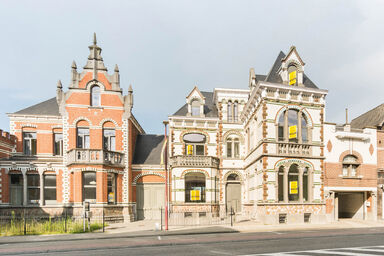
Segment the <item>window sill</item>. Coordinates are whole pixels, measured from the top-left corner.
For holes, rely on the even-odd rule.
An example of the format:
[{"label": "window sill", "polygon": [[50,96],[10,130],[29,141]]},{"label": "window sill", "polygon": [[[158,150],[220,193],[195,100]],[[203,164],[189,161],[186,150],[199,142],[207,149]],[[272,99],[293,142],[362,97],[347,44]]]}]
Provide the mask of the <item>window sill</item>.
[{"label": "window sill", "polygon": [[347,179],[361,179],[364,177],[362,175],[354,176],[347,176],[339,175],[340,178]]},{"label": "window sill", "polygon": [[98,109],[103,110],[104,108],[100,106],[89,106],[88,109]]}]

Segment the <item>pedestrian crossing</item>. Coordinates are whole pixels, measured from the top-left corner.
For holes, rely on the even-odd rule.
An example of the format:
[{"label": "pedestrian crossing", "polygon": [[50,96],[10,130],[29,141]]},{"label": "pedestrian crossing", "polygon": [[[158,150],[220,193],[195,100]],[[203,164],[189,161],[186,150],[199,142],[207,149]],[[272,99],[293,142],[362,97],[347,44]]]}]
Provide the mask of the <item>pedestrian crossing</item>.
[{"label": "pedestrian crossing", "polygon": [[337,248],[333,249],[311,250],[299,251],[285,252],[271,253],[261,254],[257,254],[241,255],[244,256],[272,256],[270,255],[279,256],[292,256],[296,255],[305,256],[331,256],[329,255],[336,256],[345,256],[343,255],[355,256],[360,255],[358,256],[367,255],[384,255],[384,246],[366,246],[364,247],[359,247]]}]

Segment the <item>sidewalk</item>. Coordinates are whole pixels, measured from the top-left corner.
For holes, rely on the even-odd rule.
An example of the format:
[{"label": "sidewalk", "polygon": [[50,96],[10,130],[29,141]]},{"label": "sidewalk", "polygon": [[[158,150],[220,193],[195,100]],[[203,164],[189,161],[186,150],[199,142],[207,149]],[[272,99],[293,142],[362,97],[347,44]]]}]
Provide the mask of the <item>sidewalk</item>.
[{"label": "sidewalk", "polygon": [[235,223],[233,227],[229,225],[205,226],[188,226],[182,227],[174,226],[170,226],[168,231],[159,231],[158,221],[147,220],[149,221],[140,221],[129,223],[119,223],[111,224],[105,228],[105,233],[99,232],[79,234],[44,235],[17,236],[9,237],[0,237],[0,245],[5,244],[30,243],[37,242],[69,241],[88,240],[119,238],[132,238],[154,236],[166,236],[185,235],[204,234],[250,232],[279,232],[299,230],[314,230],[337,229],[362,228],[367,228],[384,227],[384,221],[380,221],[342,220],[336,222],[325,224],[288,224],[266,225],[252,221],[247,221]]}]

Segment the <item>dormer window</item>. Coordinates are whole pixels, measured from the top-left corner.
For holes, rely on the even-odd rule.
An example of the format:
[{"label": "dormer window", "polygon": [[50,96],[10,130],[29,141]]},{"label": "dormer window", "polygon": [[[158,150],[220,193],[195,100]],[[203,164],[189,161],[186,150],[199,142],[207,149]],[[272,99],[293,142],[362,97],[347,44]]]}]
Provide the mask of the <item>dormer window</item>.
[{"label": "dormer window", "polygon": [[193,100],[191,104],[191,115],[194,116],[200,116],[200,102],[197,100]]},{"label": "dormer window", "polygon": [[101,105],[100,94],[100,87],[96,85],[91,88],[91,106],[95,106],[98,107]]},{"label": "dormer window", "polygon": [[292,65],[288,67],[289,85],[295,85],[293,86],[297,85],[297,70],[296,66]]}]

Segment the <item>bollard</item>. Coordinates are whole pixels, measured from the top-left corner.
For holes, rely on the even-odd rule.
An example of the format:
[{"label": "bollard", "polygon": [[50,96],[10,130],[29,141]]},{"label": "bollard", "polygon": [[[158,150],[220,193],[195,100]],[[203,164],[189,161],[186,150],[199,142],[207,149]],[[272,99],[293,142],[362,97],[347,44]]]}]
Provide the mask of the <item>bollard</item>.
[{"label": "bollard", "polygon": [[105,220],[104,209],[103,207],[102,214],[102,222],[103,234],[105,231]]}]

